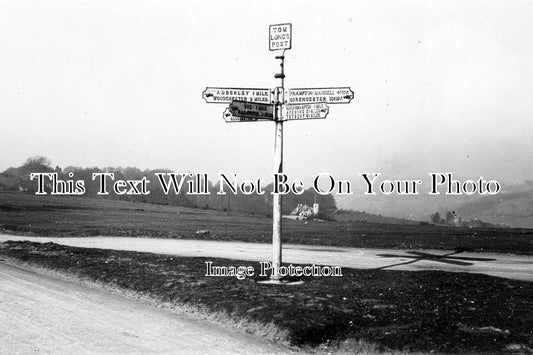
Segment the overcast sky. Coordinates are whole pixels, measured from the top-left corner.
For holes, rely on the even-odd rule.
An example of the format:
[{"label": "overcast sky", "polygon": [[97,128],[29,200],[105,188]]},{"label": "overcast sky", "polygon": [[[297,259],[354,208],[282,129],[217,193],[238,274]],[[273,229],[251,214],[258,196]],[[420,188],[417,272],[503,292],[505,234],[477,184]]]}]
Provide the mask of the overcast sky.
[{"label": "overcast sky", "polygon": [[0,171],[23,163],[29,156],[44,155],[60,166],[136,166],[140,168],[168,168],[178,171],[241,173],[244,177],[269,176],[273,169],[274,124],[270,122],[225,123],[222,117],[225,105],[205,103],[201,95],[206,86],[271,88],[278,84],[273,76],[278,70],[277,53],[268,51],[268,25],[289,22],[293,24],[293,48],[286,53],[286,87],[307,87],[351,86],[356,98],[349,105],[331,105],[327,119],[286,122],[285,126],[285,171],[292,177],[305,179],[325,171],[342,178],[352,178],[365,171],[388,173],[391,178],[422,177],[435,170],[474,178],[482,176],[508,182],[533,178],[533,3],[525,1],[468,2],[450,1],[335,1],[26,1],[4,0],[0,2]]}]

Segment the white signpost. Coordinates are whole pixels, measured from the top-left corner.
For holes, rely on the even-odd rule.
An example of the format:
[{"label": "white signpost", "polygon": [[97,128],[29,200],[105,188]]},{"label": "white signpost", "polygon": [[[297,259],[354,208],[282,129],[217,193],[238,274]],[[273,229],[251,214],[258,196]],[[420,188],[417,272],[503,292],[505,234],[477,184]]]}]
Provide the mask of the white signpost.
[{"label": "white signpost", "polygon": [[286,50],[291,49],[292,43],[292,24],[286,23],[287,24],[269,25],[269,51],[280,50]]},{"label": "white signpost", "polygon": [[323,102],[319,103],[307,104],[300,104],[294,105],[290,104],[284,106],[283,115],[283,120],[291,120],[314,119],[322,119],[326,118],[329,112],[329,108],[327,104]]},{"label": "white signpost", "polygon": [[332,104],[344,104],[348,103],[353,99],[354,95],[353,91],[348,87],[333,87],[331,88],[312,88],[290,89],[286,90],[286,99],[289,104],[313,103],[322,102]]},{"label": "white signpost", "polygon": [[272,94],[270,89],[242,88],[229,88],[211,87],[207,87],[202,94],[203,99],[208,103],[230,103],[234,101],[242,101],[272,104]]},{"label": "white signpost", "polygon": [[[203,99],[208,103],[230,103],[223,114],[223,118],[228,122],[274,121],[275,127],[274,173],[283,174],[283,122],[294,120],[319,119],[326,118],[329,112],[329,104],[348,104],[354,97],[353,91],[348,87],[305,88],[285,90],[284,85],[284,52],[292,47],[292,27],[290,23],[269,26],[269,51],[283,50],[282,54],[275,57],[280,60],[281,73],[275,74],[275,78],[281,80],[281,86],[273,89],[229,88],[213,87],[207,87],[203,94]],[[282,223],[282,194],[273,194],[273,256],[271,281],[275,283],[283,282],[282,278],[277,272],[282,264]]]}]

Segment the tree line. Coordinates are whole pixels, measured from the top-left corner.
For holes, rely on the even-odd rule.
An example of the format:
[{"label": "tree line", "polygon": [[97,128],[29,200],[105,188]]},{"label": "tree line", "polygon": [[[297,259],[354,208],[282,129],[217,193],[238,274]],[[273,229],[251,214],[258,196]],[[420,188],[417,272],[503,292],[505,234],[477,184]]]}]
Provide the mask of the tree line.
[{"label": "tree line", "polygon": [[[110,167],[102,168],[94,167],[86,168],[71,166],[62,168],[58,166],[53,167],[49,158],[38,156],[29,158],[19,167],[12,167],[0,174],[0,189],[25,191],[34,194],[37,190],[37,181],[30,179],[30,173],[57,173],[58,178],[62,180],[76,179],[85,181],[85,191],[84,196],[165,205],[169,205],[226,211],[243,212],[271,216],[272,212],[272,197],[273,183],[265,186],[263,195],[253,194],[249,195],[228,193],[219,196],[216,192],[220,189],[219,182],[214,184],[208,180],[208,186],[211,193],[207,195],[188,195],[186,189],[182,189],[179,194],[175,194],[173,190],[166,195],[158,182],[157,173],[172,173],[169,169],[142,170],[135,167]],[[150,194],[144,195],[119,195],[114,193],[111,188],[109,195],[98,195],[99,184],[92,180],[93,173],[104,173],[114,173],[116,180],[139,180],[145,177],[150,181]],[[283,199],[282,214],[289,214],[299,204],[312,205],[316,200],[320,205],[320,214],[324,217],[336,210],[336,203],[333,195],[320,195],[310,188],[300,195],[290,194],[284,195]],[[187,176],[184,185],[192,178]],[[51,186],[46,186],[47,191],[51,190]]]}]

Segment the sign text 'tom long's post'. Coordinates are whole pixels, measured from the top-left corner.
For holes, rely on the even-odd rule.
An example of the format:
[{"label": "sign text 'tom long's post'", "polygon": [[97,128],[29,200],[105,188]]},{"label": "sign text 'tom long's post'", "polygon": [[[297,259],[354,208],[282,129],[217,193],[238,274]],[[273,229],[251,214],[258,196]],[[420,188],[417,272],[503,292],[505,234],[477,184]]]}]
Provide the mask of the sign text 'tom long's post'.
[{"label": "sign text 'tom long's post'", "polygon": [[[203,99],[208,103],[215,103],[230,104],[222,114],[226,122],[238,122],[271,121],[275,122],[275,134],[274,173],[283,174],[283,122],[292,120],[325,119],[329,112],[328,104],[347,104],[355,97],[353,91],[348,87],[307,88],[285,89],[284,84],[285,73],[284,68],[285,51],[292,48],[292,24],[286,23],[269,26],[269,50],[274,51],[283,50],[282,55],[276,56],[276,59],[280,60],[281,73],[275,74],[275,78],[281,80],[281,86],[272,89],[258,88],[207,87],[203,93]],[[282,194],[273,194],[273,255],[271,280],[275,282],[282,282],[281,277],[277,271],[282,264],[282,224]]]}]

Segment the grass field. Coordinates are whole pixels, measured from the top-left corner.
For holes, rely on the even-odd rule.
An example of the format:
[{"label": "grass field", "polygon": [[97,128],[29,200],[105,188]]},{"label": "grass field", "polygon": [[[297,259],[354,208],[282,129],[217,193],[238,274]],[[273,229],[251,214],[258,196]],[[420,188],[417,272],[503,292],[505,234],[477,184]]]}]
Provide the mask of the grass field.
[{"label": "grass field", "polygon": [[179,257],[146,253],[68,247],[51,243],[7,242],[0,245],[0,260],[7,257],[133,292],[148,297],[158,304],[162,303],[202,314],[213,314],[216,321],[304,349],[333,351],[341,349],[349,353],[358,351],[447,352],[485,353],[524,352],[533,350],[533,283],[514,281],[478,274],[450,273],[434,271],[414,272],[343,269],[343,277],[327,278],[308,277],[302,285],[266,285],[257,283],[258,278],[237,279],[233,277],[205,277],[205,261],[212,261],[217,265],[253,265],[259,270],[257,263],[234,260]]},{"label": "grass field", "polygon": [[[263,243],[271,243],[272,222],[270,218],[239,213],[186,208],[80,197],[37,196],[23,193],[0,191],[0,229],[8,233],[63,237],[70,236],[122,236],[230,240]],[[444,249],[469,248],[475,251],[504,252],[523,254],[533,254],[533,230],[523,229],[464,229],[411,224],[387,224],[346,221],[328,222],[283,220],[283,239],[285,243],[377,248],[416,249]],[[209,233],[196,233],[199,231],[209,231]]]}]

